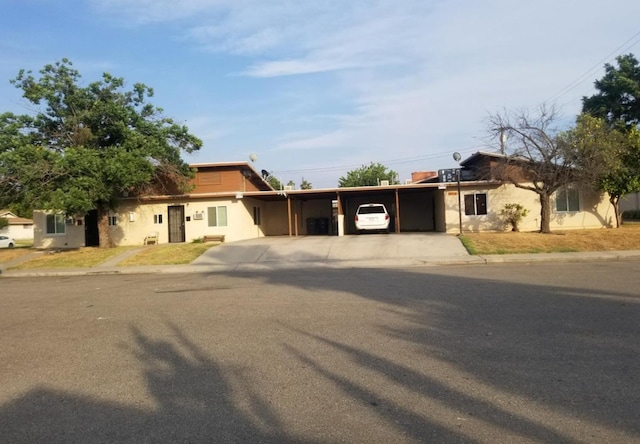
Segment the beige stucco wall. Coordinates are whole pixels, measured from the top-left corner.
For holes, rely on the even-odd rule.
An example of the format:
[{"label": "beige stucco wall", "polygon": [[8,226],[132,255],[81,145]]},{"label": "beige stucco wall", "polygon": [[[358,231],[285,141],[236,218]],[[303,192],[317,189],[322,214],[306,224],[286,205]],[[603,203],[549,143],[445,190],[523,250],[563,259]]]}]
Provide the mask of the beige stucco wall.
[{"label": "beige stucco wall", "polygon": [[[230,242],[264,236],[265,212],[264,203],[258,200],[245,197],[241,199],[210,199],[204,200],[194,199],[182,201],[177,200],[149,202],[139,204],[135,202],[123,202],[118,211],[118,225],[112,228],[111,234],[115,245],[142,245],[146,236],[151,232],[157,232],[159,244],[169,243],[169,235],[168,206],[183,206],[185,218],[185,242],[189,242],[207,235],[225,235],[225,242]],[[209,226],[208,217],[208,207],[227,206],[227,226]],[[262,225],[255,225],[253,218],[253,207],[260,207]],[[162,215],[162,224],[154,223],[154,215]],[[200,220],[197,215],[202,215]]]},{"label": "beige stucco wall", "polygon": [[[504,224],[499,214],[506,203],[519,203],[530,211],[520,224],[520,231],[537,231],[540,227],[540,205],[538,195],[531,191],[521,189],[509,184],[503,185],[492,185],[474,188],[462,187],[462,231],[501,231],[508,230],[512,228]],[[557,212],[554,197],[551,202],[552,209],[550,226],[552,230],[563,230],[611,227],[616,222],[613,210],[605,195],[600,195],[588,189],[582,189],[580,193],[580,211],[574,212]],[[446,231],[452,233],[459,233],[458,195],[455,184],[446,188],[444,195],[444,202],[446,218]],[[470,216],[464,215],[464,195],[474,193],[487,193],[487,215]]]},{"label": "beige stucco wall", "polygon": [[73,224],[65,224],[65,233],[61,234],[46,234],[46,218],[47,212],[41,211],[33,211],[34,229],[33,233],[34,239],[34,247],[48,249],[78,248],[85,245],[85,234],[84,225],[82,220],[73,219]]},{"label": "beige stucco wall", "polygon": [[265,210],[263,216],[263,227],[265,235],[269,236],[288,235],[288,210],[286,201],[277,201],[275,202],[265,202],[264,205]]}]

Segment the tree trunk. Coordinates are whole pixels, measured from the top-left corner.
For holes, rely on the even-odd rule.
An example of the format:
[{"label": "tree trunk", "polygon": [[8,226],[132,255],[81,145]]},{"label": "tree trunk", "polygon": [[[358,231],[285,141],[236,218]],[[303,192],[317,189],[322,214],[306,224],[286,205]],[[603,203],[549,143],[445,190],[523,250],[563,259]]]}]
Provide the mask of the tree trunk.
[{"label": "tree trunk", "polygon": [[113,246],[110,234],[109,219],[109,210],[105,208],[98,208],[97,211],[99,241],[99,248],[109,248]]},{"label": "tree trunk", "polygon": [[616,228],[620,228],[623,222],[622,221],[622,216],[619,209],[619,197],[614,196],[610,194],[610,202],[614,208],[614,212],[616,221]]},{"label": "tree trunk", "polygon": [[541,207],[541,212],[540,233],[551,233],[550,227],[551,211],[551,202],[550,195],[546,193],[540,193],[539,195]]}]

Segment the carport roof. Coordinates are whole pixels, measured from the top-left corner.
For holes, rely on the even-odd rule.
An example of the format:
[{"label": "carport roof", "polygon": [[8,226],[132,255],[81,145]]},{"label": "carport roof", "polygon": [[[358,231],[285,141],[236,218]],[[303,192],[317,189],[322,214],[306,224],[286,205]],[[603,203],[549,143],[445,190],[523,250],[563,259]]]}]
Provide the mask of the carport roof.
[{"label": "carport roof", "polygon": [[[178,195],[152,196],[142,198],[142,200],[159,200],[193,198],[201,199],[212,198],[236,198],[249,197],[265,201],[277,201],[284,200],[288,198],[295,199],[336,199],[338,195],[364,194],[386,192],[407,192],[424,190],[429,189],[444,189],[457,187],[457,183],[453,182],[447,183],[439,183],[421,183],[381,186],[345,187],[304,190],[270,191],[236,192],[214,193],[205,193]],[[496,181],[464,181],[459,184],[463,187],[476,187],[480,185],[496,184]]]}]

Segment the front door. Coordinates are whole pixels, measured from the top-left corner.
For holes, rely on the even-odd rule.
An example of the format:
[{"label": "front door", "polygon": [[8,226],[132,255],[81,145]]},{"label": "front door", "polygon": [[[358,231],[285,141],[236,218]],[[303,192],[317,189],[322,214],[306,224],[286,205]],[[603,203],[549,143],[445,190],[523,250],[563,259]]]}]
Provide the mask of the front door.
[{"label": "front door", "polygon": [[84,220],[85,236],[85,246],[90,247],[99,246],[99,238],[98,223],[97,210],[90,210],[85,216]]},{"label": "front door", "polygon": [[169,243],[178,243],[185,242],[185,227],[184,206],[180,205],[181,206],[168,206],[168,215]]}]

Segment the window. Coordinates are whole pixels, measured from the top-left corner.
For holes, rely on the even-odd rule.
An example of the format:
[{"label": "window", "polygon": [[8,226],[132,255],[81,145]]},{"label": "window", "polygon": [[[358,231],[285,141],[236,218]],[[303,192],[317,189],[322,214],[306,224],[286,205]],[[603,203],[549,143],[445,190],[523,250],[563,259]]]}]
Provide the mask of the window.
[{"label": "window", "polygon": [[227,226],[227,206],[219,206],[217,207],[211,207],[207,208],[208,216],[208,226],[212,227],[217,226]]},{"label": "window", "polygon": [[109,215],[108,220],[108,225],[111,226],[116,226],[118,223],[118,216],[116,215]]},{"label": "window", "polygon": [[46,234],[65,234],[65,223],[66,217],[62,214],[46,214]]},{"label": "window", "polygon": [[580,210],[580,194],[578,189],[574,188],[567,188],[556,191],[556,212],[574,212]]},{"label": "window", "polygon": [[163,215],[161,214],[154,214],[154,224],[162,224],[163,222]]},{"label": "window", "polygon": [[260,207],[253,207],[253,217],[254,225],[260,225],[261,223],[261,211]]},{"label": "window", "polygon": [[487,215],[487,197],[486,193],[479,193],[477,194],[468,194],[464,196],[465,215]]}]

